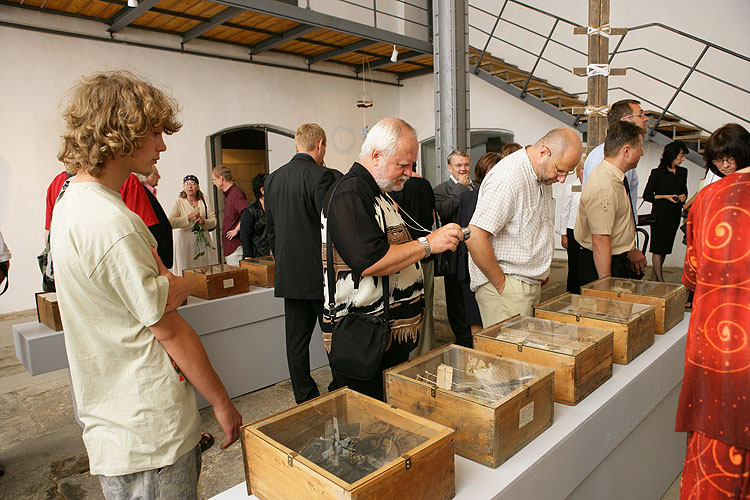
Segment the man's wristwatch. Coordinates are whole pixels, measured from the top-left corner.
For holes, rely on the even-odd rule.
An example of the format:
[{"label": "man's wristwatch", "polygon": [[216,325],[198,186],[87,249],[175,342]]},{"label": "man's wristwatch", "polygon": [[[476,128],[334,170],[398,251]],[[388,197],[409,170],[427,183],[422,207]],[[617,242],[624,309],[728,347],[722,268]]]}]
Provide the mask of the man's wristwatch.
[{"label": "man's wristwatch", "polygon": [[428,258],[431,254],[431,248],[428,239],[425,237],[420,237],[416,240],[419,242],[424,246],[425,250],[425,256],[422,258]]}]

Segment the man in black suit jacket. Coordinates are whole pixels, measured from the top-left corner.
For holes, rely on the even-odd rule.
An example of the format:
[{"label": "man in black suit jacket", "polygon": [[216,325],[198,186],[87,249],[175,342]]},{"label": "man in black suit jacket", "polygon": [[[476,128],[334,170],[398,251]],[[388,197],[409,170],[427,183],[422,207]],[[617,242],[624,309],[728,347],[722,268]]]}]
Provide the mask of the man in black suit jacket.
[{"label": "man in black suit jacket", "polygon": [[[434,188],[435,201],[436,209],[442,225],[458,221],[458,207],[462,193],[475,189],[470,179],[471,164],[468,152],[460,150],[454,150],[448,155],[447,162],[451,177]],[[448,319],[456,340],[456,344],[468,347],[473,347],[471,331],[465,320],[464,303],[461,281],[457,278],[457,270],[452,268],[444,277],[444,286]]]},{"label": "man in black suit jacket", "polygon": [[309,346],[316,320],[321,321],[323,308],[323,279],[322,270],[320,216],[323,200],[335,180],[335,172],[322,166],[326,150],[326,134],[318,124],[302,124],[295,133],[296,154],[291,161],[268,176],[264,185],[267,232],[268,240],[275,259],[274,295],[284,298],[287,358],[295,399],[298,404],[318,396],[319,391],[310,371]]}]

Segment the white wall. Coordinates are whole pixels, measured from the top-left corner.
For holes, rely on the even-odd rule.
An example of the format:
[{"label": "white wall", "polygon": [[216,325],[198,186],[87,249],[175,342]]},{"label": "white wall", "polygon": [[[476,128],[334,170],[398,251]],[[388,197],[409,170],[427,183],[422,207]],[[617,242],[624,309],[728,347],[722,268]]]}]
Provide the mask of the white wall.
[{"label": "white wall", "polygon": [[[204,191],[210,193],[208,136],[226,128],[247,124],[267,124],[292,131],[303,122],[316,121],[328,134],[327,166],[347,171],[356,157],[362,142],[362,114],[355,104],[362,82],[249,64],[46,34],[4,27],[0,31],[0,170],[0,228],[13,255],[11,269],[11,288],[0,300],[0,314],[34,307],[34,292],[40,289],[41,278],[35,258],[44,247],[44,220],[46,188],[53,177],[63,168],[56,158],[62,126],[60,117],[63,95],[79,77],[97,70],[121,68],[128,69],[152,81],[175,97],[182,107],[183,130],[165,140],[168,148],[158,164],[162,177],[159,187],[159,199],[167,211],[181,188],[181,179],[187,173],[197,174]],[[398,114],[398,87],[368,84],[368,91],[376,103],[367,113],[370,126],[383,116]],[[30,24],[55,22],[71,24],[69,20],[52,16],[35,16],[19,9],[0,7],[0,18],[18,21],[17,16]],[[101,29],[101,25],[93,26],[74,21],[81,30]]]}]

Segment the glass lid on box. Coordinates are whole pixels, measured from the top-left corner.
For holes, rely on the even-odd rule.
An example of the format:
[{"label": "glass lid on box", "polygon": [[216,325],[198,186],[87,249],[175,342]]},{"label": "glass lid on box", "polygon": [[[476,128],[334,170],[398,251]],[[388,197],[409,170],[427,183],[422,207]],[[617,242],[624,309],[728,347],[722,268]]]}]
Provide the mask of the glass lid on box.
[{"label": "glass lid on box", "polygon": [[511,319],[499,325],[499,330],[491,335],[496,339],[525,347],[535,348],[566,355],[576,355],[590,346],[598,342],[607,335],[613,332],[609,330],[566,323],[537,318],[521,316],[515,319]]},{"label": "glass lid on box", "polygon": [[586,317],[620,323],[629,323],[653,307],[644,304],[632,303],[590,296],[584,296],[566,293],[557,298],[538,306],[537,309]]},{"label": "glass lid on box", "polygon": [[517,391],[521,390],[541,375],[545,375],[545,368],[493,355],[453,346],[447,349],[440,349],[433,351],[434,355],[427,354],[421,362],[409,365],[402,370],[395,368],[393,373],[416,381],[443,391],[449,391],[455,395],[485,406],[494,407],[501,401]]},{"label": "glass lid on box", "polygon": [[225,264],[213,264],[215,265],[205,266],[189,269],[192,272],[196,274],[206,275],[210,275],[217,274],[234,270],[238,269],[237,267]]},{"label": "glass lid on box", "polygon": [[247,258],[243,259],[244,262],[261,263],[273,263],[275,259],[271,256],[263,256],[261,257],[251,258]]},{"label": "glass lid on box", "polygon": [[289,418],[276,418],[266,424],[260,422],[257,429],[270,438],[347,483],[354,483],[375,472],[427,441],[437,434],[436,430],[395,414],[393,419],[388,418],[390,409],[377,407],[360,395],[343,392],[336,397],[322,400],[317,404],[309,404],[298,412],[289,412]]},{"label": "glass lid on box", "polygon": [[644,296],[659,297],[666,297],[671,293],[683,287],[681,284],[667,283],[626,279],[626,278],[606,277],[583,286],[585,288],[605,291],[618,292]]}]

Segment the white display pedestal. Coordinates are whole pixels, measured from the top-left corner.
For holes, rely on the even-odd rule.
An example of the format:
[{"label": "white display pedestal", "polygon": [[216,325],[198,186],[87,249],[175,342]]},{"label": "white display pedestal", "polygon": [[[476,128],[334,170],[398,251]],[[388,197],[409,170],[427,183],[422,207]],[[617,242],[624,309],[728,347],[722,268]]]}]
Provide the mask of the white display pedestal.
[{"label": "white display pedestal", "polygon": [[[681,471],[686,448],[686,434],[674,432],[677,401],[683,376],[685,343],[689,320],[687,314],[683,321],[663,335],[656,335],[655,344],[627,365],[614,364],[613,377],[574,407],[556,403],[553,425],[497,469],[490,469],[456,455],[456,500],[517,500],[521,499],[560,500],[564,499],[659,500]],[[247,500],[246,485],[242,483],[212,498],[216,500]]]},{"label": "white display pedestal", "polygon": [[[196,331],[204,346],[212,365],[224,384],[230,397],[236,397],[279,382],[289,378],[286,355],[283,299],[273,297],[273,289],[252,287],[248,293],[212,300],[189,297],[188,304],[178,309],[179,313]],[[55,332],[37,321],[12,326],[18,359],[32,375],[36,375],[68,367],[64,343],[64,331]],[[328,364],[319,327],[317,325],[310,346],[312,370]],[[199,409],[208,406],[208,402],[198,394]]]}]

